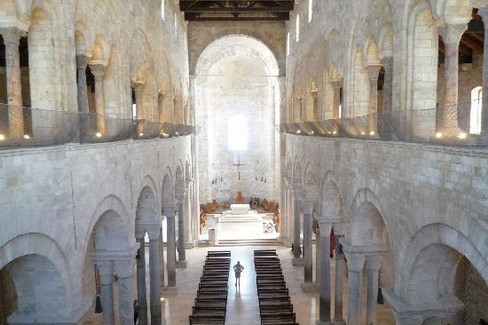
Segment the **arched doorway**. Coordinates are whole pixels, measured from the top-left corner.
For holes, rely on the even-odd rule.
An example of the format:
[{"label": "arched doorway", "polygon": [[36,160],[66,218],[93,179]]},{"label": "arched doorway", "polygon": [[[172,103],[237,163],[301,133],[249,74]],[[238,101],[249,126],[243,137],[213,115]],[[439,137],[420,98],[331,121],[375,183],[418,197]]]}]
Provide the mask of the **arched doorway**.
[{"label": "arched doorway", "polygon": [[[266,211],[271,206],[277,208],[280,188],[279,167],[275,162],[279,160],[279,135],[274,125],[279,123],[280,92],[279,71],[276,56],[261,40],[240,34],[224,36],[212,42],[202,51],[196,66],[196,77],[193,83],[197,128],[200,132],[198,137],[200,182],[200,204],[208,204],[214,201],[218,206],[216,210],[207,215],[206,226],[211,227],[214,216],[229,210],[231,204],[239,203],[250,204],[258,214],[270,212],[269,218],[272,222],[272,211]],[[263,228],[256,218],[256,227],[237,236],[241,239],[257,239],[263,232]],[[236,238],[235,232],[228,233],[224,228],[218,235],[220,239],[229,239]],[[200,237],[205,238],[205,227]],[[246,213],[246,220],[251,219]]]}]

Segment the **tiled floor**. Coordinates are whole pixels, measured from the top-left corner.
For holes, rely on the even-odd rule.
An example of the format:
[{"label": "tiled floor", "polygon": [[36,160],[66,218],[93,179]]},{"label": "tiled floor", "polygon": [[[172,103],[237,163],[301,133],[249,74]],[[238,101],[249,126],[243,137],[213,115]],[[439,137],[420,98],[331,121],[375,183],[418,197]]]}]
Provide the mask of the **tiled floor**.
[{"label": "tiled floor", "polygon": [[[241,276],[241,285],[239,289],[234,286],[234,276],[231,270],[229,278],[226,325],[259,325],[260,321],[255,283],[255,274],[253,262],[253,249],[276,249],[281,261],[283,271],[297,318],[297,322],[302,325],[315,325],[319,312],[319,298],[317,293],[305,293],[300,289],[303,281],[303,267],[293,267],[291,249],[283,246],[269,246],[263,247],[255,246],[241,247],[237,246],[227,247],[210,247],[206,246],[187,250],[187,267],[183,269],[177,269],[177,294],[164,293],[162,298],[163,316],[167,325],[174,325],[187,324],[189,319],[199,283],[207,250],[231,250],[231,266],[239,260],[245,269]],[[378,324],[384,325],[395,324],[392,314],[386,302],[384,305],[378,305]],[[100,314],[93,314],[84,324],[103,324]],[[347,280],[344,274],[344,316],[347,316]],[[367,317],[363,307],[363,318]],[[366,306],[365,295],[363,305]],[[363,284],[367,281],[364,277]],[[366,292],[365,286],[362,292]]]}]

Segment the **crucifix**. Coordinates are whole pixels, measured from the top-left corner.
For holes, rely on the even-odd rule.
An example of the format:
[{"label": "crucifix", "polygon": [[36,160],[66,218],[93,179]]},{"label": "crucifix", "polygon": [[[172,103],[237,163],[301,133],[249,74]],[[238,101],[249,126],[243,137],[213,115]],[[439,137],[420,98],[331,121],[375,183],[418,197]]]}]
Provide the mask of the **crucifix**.
[{"label": "crucifix", "polygon": [[242,166],[245,164],[241,163],[240,158],[239,156],[235,156],[234,159],[234,161],[233,165],[236,166],[237,166],[238,178],[239,181],[240,179],[240,166]]}]

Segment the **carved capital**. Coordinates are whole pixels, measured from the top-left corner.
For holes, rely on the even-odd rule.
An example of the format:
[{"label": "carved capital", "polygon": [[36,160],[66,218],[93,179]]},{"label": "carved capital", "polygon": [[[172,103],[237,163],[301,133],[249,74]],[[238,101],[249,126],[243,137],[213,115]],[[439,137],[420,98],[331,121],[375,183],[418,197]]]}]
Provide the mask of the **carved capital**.
[{"label": "carved capital", "polygon": [[442,37],[444,42],[446,45],[451,44],[458,46],[458,45],[463,34],[467,29],[467,24],[449,24],[444,27],[440,28],[439,31]]},{"label": "carved capital", "polygon": [[76,54],[76,64],[78,69],[86,69],[86,68],[88,64],[88,58],[86,55],[82,54],[78,54],[77,56]]},{"label": "carved capital", "polygon": [[7,28],[0,28],[0,33],[2,36],[4,40],[4,42],[6,46],[10,45],[14,45],[18,46],[20,41],[21,37],[26,35],[26,33],[15,27],[9,27]]},{"label": "carved capital", "polygon": [[90,65],[89,63],[90,69],[96,80],[100,80],[103,79],[105,72],[106,68],[103,64],[97,63],[91,63]]},{"label": "carved capital", "polygon": [[368,65],[367,69],[368,71],[369,79],[372,81],[376,82],[377,78],[378,80],[379,73],[382,67],[382,65],[379,65],[375,64],[373,65]]}]

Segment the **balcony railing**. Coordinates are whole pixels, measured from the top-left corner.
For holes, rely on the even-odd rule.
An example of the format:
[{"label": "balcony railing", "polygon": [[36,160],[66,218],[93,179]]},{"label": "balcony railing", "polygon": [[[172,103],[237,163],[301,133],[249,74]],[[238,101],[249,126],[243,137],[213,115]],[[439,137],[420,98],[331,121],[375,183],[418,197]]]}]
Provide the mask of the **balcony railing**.
[{"label": "balcony railing", "polygon": [[332,137],[394,141],[417,143],[431,143],[456,146],[463,146],[486,147],[487,143],[477,134],[469,134],[469,131],[458,128],[448,133],[440,131],[436,126],[437,114],[435,109],[427,109],[429,110],[401,111],[378,113],[356,117],[297,123],[288,123],[280,125],[280,131],[286,133],[307,136]]},{"label": "balcony railing", "polygon": [[20,108],[5,104],[0,104],[0,148],[30,147],[55,145],[71,143],[100,143],[118,141],[130,139],[146,139],[175,137],[192,134],[194,130],[193,126],[171,123],[167,122],[163,123],[145,120],[141,120],[114,118],[99,115],[95,113],[78,113],[39,109],[33,109],[24,107]]}]

